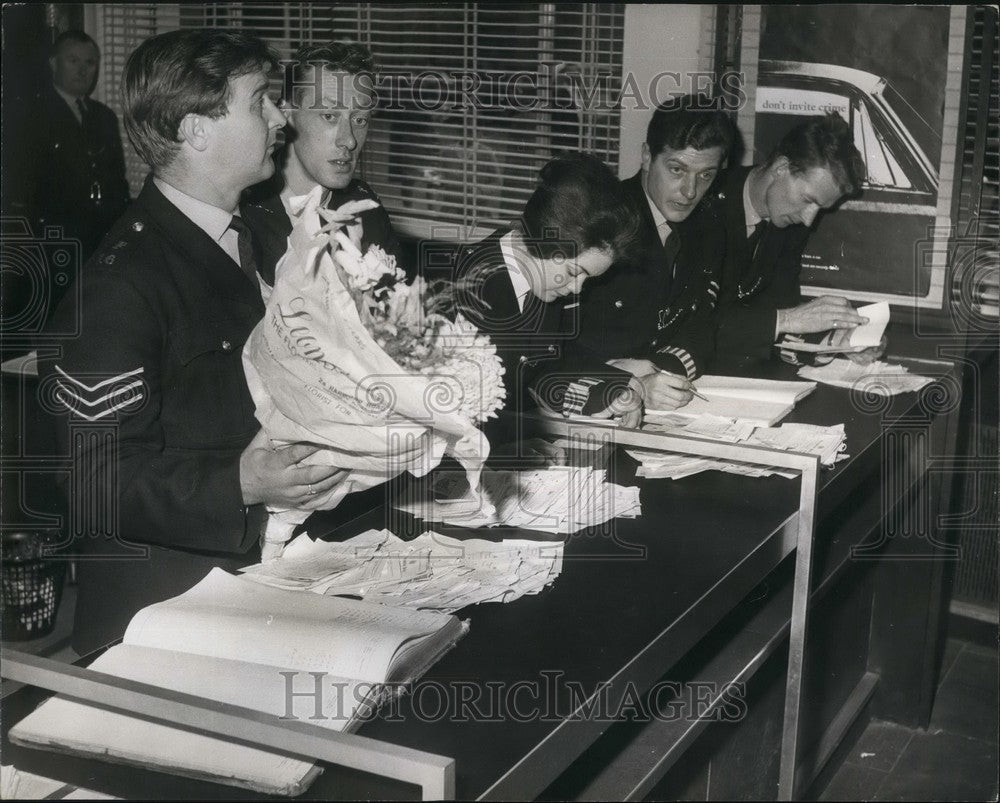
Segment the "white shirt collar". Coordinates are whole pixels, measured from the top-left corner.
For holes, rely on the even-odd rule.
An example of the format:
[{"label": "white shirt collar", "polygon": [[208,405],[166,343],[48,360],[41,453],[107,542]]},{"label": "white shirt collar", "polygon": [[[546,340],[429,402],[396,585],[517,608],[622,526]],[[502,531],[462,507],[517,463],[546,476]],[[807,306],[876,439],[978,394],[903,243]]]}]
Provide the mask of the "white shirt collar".
[{"label": "white shirt collar", "polygon": [[648,204],[662,244],[665,244],[666,240],[671,234],[672,230],[667,220],[652,199],[644,189],[643,191]]},{"label": "white shirt collar", "polygon": [[752,234],[755,228],[763,219],[755,210],[750,197],[750,173],[743,184],[743,200],[745,219],[748,237]]},{"label": "white shirt collar", "polygon": [[228,230],[234,214],[195,198],[174,187],[159,177],[154,177],[154,184],[169,201],[194,223],[211,237],[215,242],[219,243]]},{"label": "white shirt collar", "polygon": [[513,230],[500,238],[500,247],[504,262],[509,275],[519,309],[523,313],[526,298],[531,291],[531,287],[527,278],[523,273],[513,250]]}]

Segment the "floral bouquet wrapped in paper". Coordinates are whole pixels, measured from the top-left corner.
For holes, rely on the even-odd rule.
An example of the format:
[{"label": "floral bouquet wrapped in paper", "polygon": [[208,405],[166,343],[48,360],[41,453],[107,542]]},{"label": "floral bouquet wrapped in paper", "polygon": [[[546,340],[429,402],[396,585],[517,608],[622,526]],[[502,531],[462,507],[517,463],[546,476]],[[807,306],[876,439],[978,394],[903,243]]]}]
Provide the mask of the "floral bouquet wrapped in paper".
[{"label": "floral bouquet wrapped in paper", "polygon": [[[347,493],[373,487],[406,470],[419,476],[433,469],[448,452],[465,467],[471,487],[478,487],[480,471],[490,446],[474,423],[493,417],[503,401],[502,365],[490,340],[460,316],[447,317],[448,299],[419,280],[407,285],[393,258],[374,245],[361,254],[358,214],[377,205],[372,201],[352,201],[334,212],[321,207],[321,187],[290,202],[294,223],[287,251],[277,265],[275,284],[266,300],[266,315],[250,335],[242,355],[258,421],[275,444],[308,443],[323,447],[309,460],[350,470],[328,505],[334,508]],[[310,514],[304,510],[271,511],[265,535],[264,560],[279,554],[295,527]]]}]

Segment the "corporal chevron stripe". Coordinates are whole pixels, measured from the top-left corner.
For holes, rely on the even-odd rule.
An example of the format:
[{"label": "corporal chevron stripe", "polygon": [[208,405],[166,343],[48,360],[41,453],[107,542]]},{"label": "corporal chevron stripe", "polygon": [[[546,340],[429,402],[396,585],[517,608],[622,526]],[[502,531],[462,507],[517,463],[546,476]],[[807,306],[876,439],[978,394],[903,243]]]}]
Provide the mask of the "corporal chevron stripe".
[{"label": "corporal chevron stripe", "polygon": [[94,422],[107,417],[120,410],[133,407],[145,398],[145,387],[141,375],[145,372],[142,367],[97,382],[91,385],[69,375],[57,365],[55,369],[61,378],[56,383],[57,387],[56,398],[74,415],[87,421]]}]

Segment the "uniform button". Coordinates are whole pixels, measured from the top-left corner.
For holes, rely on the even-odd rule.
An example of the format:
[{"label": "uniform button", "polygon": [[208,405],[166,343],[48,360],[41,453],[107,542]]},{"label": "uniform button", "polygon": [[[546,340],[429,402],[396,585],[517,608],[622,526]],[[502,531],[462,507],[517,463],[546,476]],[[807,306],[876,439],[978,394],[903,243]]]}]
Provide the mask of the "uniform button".
[{"label": "uniform button", "polygon": [[621,300],[617,300],[614,302],[614,306],[619,309],[623,307],[623,303]]},{"label": "uniform button", "polygon": [[231,342],[227,340],[223,340],[221,345],[223,350],[228,352],[232,350],[232,346]]},{"label": "uniform button", "polygon": [[132,224],[133,231],[137,232],[141,232],[144,228],[144,223],[137,221]]},{"label": "uniform button", "polygon": [[551,345],[550,344],[547,348],[548,353],[553,354],[556,350],[555,346]]},{"label": "uniform button", "polygon": [[696,302],[692,304],[690,308],[692,311],[696,311],[698,307],[698,303]]},{"label": "uniform button", "polygon": [[651,346],[654,347],[656,347],[658,343],[658,339],[653,339],[651,342]]},{"label": "uniform button", "polygon": [[528,358],[526,356],[522,355],[521,357],[520,355],[519,361],[522,365],[528,362]]},{"label": "uniform button", "polygon": [[717,197],[721,200],[725,200],[726,196],[725,192],[719,192]]}]

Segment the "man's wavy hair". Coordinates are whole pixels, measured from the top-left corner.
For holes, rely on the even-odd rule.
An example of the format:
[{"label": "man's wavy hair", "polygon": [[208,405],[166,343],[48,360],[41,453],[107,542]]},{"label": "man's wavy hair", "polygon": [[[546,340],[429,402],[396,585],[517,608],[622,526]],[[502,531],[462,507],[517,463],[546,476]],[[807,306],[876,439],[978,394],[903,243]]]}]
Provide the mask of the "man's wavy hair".
[{"label": "man's wavy hair", "polygon": [[145,40],[130,56],[125,68],[122,84],[125,128],[131,141],[141,158],[155,170],[169,165],[179,151],[178,129],[181,121],[189,113],[219,118],[227,113],[230,96],[230,79],[262,70],[273,70],[277,64],[277,54],[262,40],[248,33],[229,29],[192,29],[168,32]]},{"label": "man's wavy hair", "polygon": [[612,251],[616,262],[631,258],[638,233],[639,222],[629,198],[617,177],[605,163],[595,156],[584,153],[570,153],[553,158],[540,171],[538,186],[526,204],[521,221],[528,250],[535,258],[548,259],[560,252],[565,253],[568,244],[573,245],[581,252],[591,248]]},{"label": "man's wavy hair", "polygon": [[374,83],[377,78],[378,66],[369,50],[358,42],[337,42],[302,46],[293,56],[291,62],[283,62],[284,70],[283,98],[293,105],[299,105],[303,91],[316,85],[306,74],[311,67],[358,76],[366,76]]},{"label": "man's wavy hair", "polygon": [[715,147],[722,148],[724,160],[729,154],[736,139],[736,129],[728,114],[723,111],[721,99],[701,94],[689,94],[664,101],[655,110],[647,128],[646,143],[653,159],[666,148],[676,151],[690,148],[700,151]]},{"label": "man's wavy hair", "polygon": [[772,166],[779,157],[787,157],[792,173],[800,174],[814,168],[827,169],[844,195],[855,195],[860,191],[866,172],[864,161],[854,144],[851,130],[847,122],[838,113],[832,112],[825,115],[812,117],[794,127],[782,138],[769,159],[768,166]]}]

